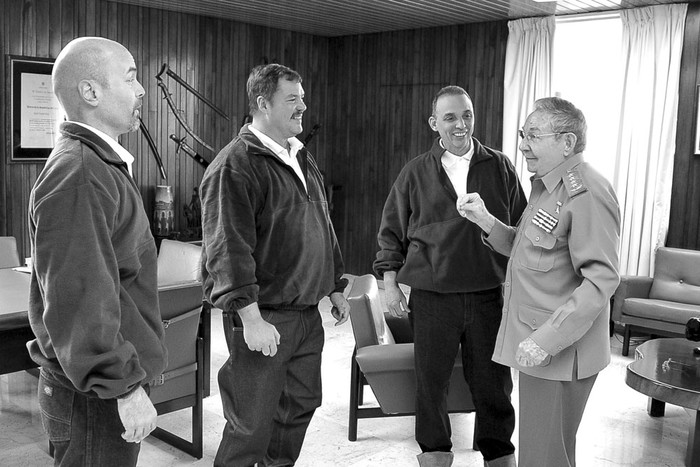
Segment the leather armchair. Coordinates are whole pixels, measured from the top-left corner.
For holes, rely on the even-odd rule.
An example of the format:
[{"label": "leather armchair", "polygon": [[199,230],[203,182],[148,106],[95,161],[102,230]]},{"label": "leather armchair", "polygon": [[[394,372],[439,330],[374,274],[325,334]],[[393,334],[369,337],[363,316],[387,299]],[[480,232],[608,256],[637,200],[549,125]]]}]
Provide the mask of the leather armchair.
[{"label": "leather armchair", "polygon": [[[375,277],[368,274],[355,279],[348,298],[351,308],[350,316],[356,345],[351,364],[351,385],[348,439],[354,442],[357,438],[357,420],[363,418],[415,415],[415,381],[414,350],[412,342],[398,343],[385,317]],[[464,379],[462,368],[461,359],[457,358],[453,370],[448,397],[448,412],[453,413],[471,412],[475,410],[469,389]],[[409,339],[410,335],[407,319],[389,318],[403,341]],[[369,385],[377,400],[379,407],[364,407],[363,392],[365,385]]]},{"label": "leather armchair", "polygon": [[203,406],[205,375],[208,379],[208,361],[205,361],[205,349],[209,344],[206,336],[202,332],[202,319],[209,319],[201,312],[205,309],[199,271],[200,247],[191,244],[169,240],[162,240],[158,258],[158,288],[160,309],[165,331],[165,340],[168,351],[168,365],[164,372],[151,384],[150,397],[159,415],[165,414],[187,408],[192,409],[192,419],[191,442],[158,426],[152,435],[180,449],[197,458],[201,458],[203,449]]},{"label": "leather armchair", "polygon": [[17,247],[17,243],[15,237],[9,236],[0,236],[0,268],[13,268],[21,265]]},{"label": "leather armchair", "polygon": [[641,330],[654,334],[683,337],[685,332],[685,326],[690,318],[700,316],[700,251],[663,247],[659,247],[655,257],[655,271],[653,277],[639,276],[623,276],[613,298],[612,320],[624,325],[624,333],[622,355],[627,356],[629,352],[629,346],[632,330]]}]

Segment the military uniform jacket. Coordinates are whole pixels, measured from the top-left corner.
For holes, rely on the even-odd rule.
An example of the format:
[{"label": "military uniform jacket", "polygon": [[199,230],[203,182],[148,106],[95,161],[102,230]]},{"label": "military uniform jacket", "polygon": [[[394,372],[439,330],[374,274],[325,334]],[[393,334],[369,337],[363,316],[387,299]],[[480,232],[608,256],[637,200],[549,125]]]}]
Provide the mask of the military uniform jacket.
[{"label": "military uniform jacket", "polygon": [[[620,224],[619,206],[614,192],[608,181],[583,161],[582,154],[576,154],[541,178],[533,178],[530,200],[517,228],[509,227],[497,221],[492,231],[485,239],[486,243],[503,254],[510,254],[504,286],[504,310],[492,360],[536,377],[565,381],[589,377],[601,371],[610,362],[609,325],[609,301],[619,282],[618,265],[618,251]],[[518,346],[528,336],[550,355],[539,367],[522,367],[514,360]]]}]

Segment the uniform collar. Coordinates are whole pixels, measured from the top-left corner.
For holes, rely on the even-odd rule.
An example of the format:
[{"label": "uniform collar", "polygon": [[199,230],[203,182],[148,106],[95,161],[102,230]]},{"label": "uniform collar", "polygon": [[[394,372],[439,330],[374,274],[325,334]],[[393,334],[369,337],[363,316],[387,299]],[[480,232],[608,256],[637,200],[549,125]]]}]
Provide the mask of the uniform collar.
[{"label": "uniform collar", "polygon": [[[577,153],[567,159],[542,177],[540,179],[547,190],[550,194],[564,178],[569,170],[583,162],[583,153]],[[531,181],[537,180],[533,174]]]}]

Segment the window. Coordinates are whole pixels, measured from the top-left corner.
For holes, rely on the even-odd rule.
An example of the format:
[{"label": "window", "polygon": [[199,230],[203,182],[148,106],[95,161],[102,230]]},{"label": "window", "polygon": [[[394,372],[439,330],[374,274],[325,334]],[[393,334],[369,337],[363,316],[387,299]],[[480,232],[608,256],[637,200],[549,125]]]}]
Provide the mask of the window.
[{"label": "window", "polygon": [[606,14],[604,15],[580,15],[557,18],[553,50],[552,91],[558,96],[570,101],[584,112],[588,125],[587,144],[584,154],[587,161],[612,182],[615,168],[622,87],[622,69],[621,56],[622,24],[619,14]]}]

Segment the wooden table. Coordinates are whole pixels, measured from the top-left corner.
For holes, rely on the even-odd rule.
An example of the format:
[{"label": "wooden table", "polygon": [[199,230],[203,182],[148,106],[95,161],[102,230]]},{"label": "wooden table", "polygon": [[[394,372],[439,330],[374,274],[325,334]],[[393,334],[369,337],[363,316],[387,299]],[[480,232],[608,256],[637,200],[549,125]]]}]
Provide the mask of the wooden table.
[{"label": "wooden table", "polygon": [[[25,343],[35,338],[29,325],[28,316],[29,287],[31,278],[30,274],[16,271],[11,268],[0,268],[0,374],[4,374],[34,368],[38,365],[30,358]],[[205,302],[202,311],[199,333],[204,342],[204,398],[210,395],[211,323],[211,307]]]},{"label": "wooden table", "polygon": [[30,274],[7,269],[0,269],[0,375],[32,368],[37,366],[31,359],[26,348],[26,342],[35,338],[30,328],[27,316],[29,297]]},{"label": "wooden table", "polygon": [[685,462],[687,466],[700,466],[700,383],[700,356],[694,354],[692,350],[700,344],[681,338],[668,339],[664,338],[647,341],[636,348],[636,360],[627,366],[626,383],[634,389],[650,397],[649,412],[650,416],[663,416],[665,403],[670,403],[696,411],[690,423]]}]

